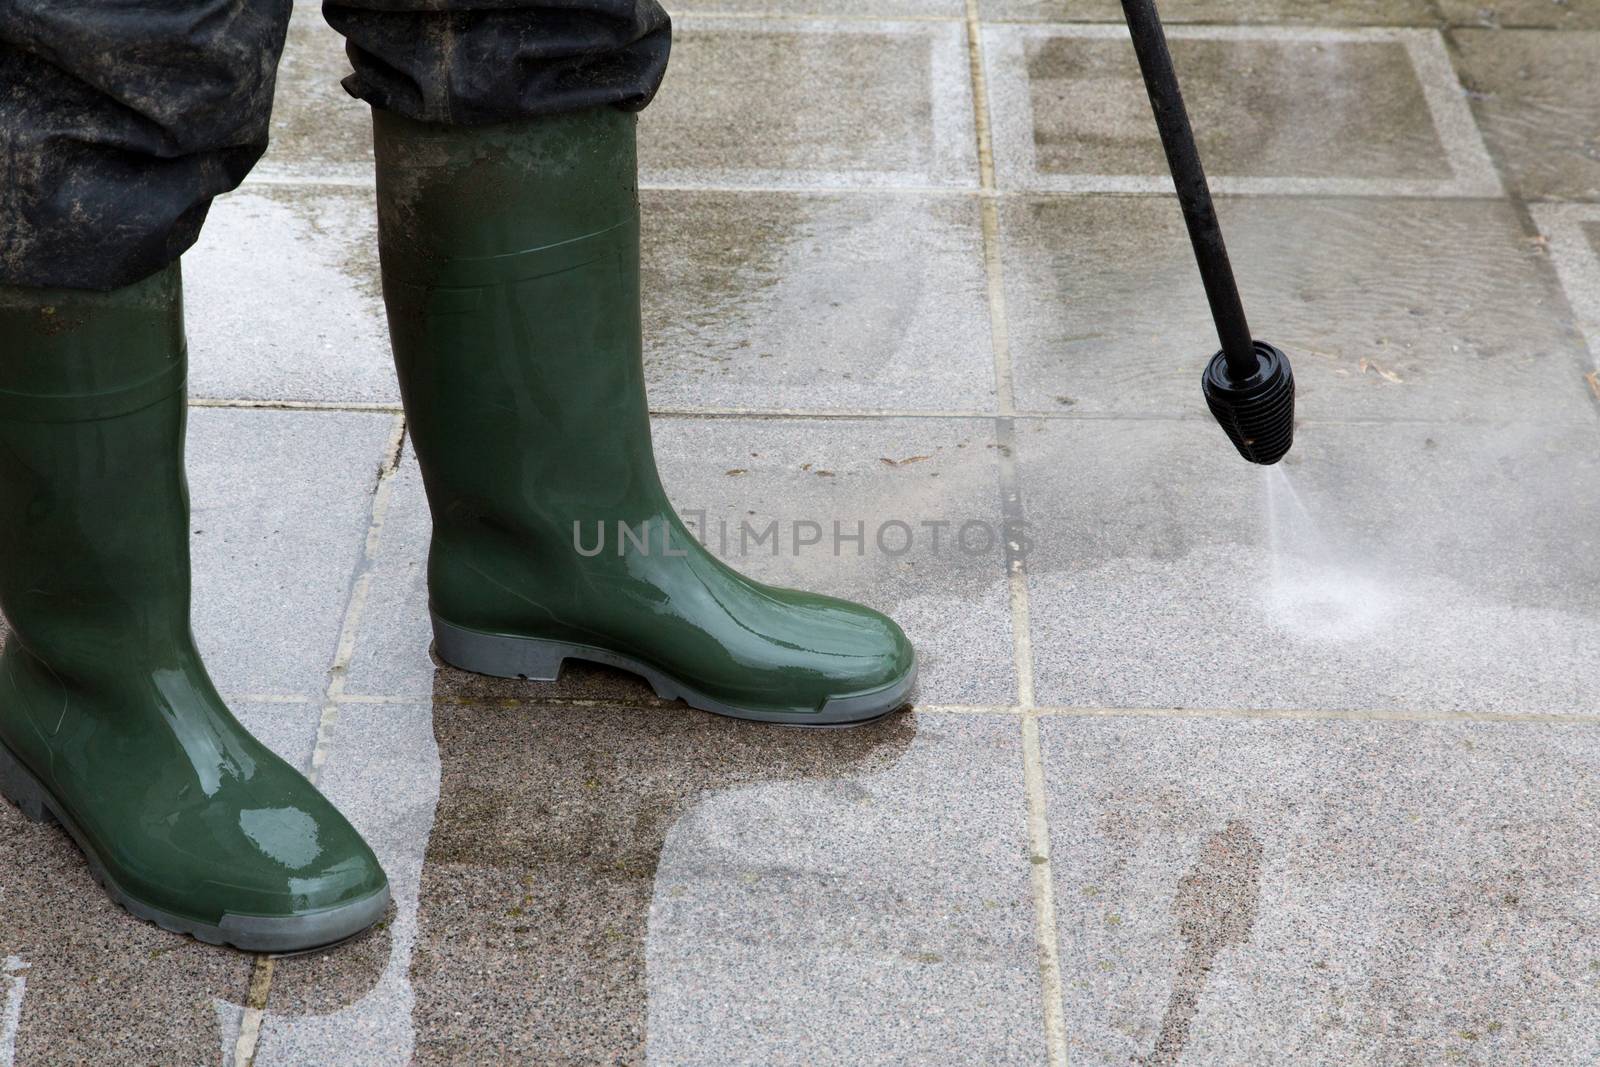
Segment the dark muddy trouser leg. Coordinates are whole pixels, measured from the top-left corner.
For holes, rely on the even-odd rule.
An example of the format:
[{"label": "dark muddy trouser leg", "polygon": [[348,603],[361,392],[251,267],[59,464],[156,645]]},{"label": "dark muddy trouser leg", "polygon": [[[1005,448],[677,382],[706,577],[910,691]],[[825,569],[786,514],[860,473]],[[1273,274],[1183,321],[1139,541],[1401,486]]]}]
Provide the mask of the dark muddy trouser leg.
[{"label": "dark muddy trouser leg", "polygon": [[145,278],[170,263],[195,241],[213,196],[236,187],[265,149],[276,66],[284,41],[291,0],[166,0],[162,3],[119,3],[108,0],[7,0],[0,12],[0,284],[112,290]]},{"label": "dark muddy trouser leg", "polygon": [[475,125],[570,112],[609,104],[638,111],[650,102],[666,69],[671,36],[670,19],[654,0],[324,0],[325,19],[345,37],[354,72],[343,83],[348,92],[374,106],[412,119],[456,125]]}]

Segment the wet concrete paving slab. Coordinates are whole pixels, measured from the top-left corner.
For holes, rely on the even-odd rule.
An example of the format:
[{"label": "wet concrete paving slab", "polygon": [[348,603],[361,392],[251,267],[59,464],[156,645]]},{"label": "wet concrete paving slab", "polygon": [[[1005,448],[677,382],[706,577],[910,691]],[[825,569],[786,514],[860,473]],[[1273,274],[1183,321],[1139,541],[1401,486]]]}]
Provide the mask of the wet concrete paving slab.
[{"label": "wet concrete paving slab", "polygon": [[[1299,414],[1304,418],[1505,419],[1537,412],[1543,420],[1586,418],[1593,408],[1579,383],[1590,362],[1547,246],[1512,205],[1495,202],[1234,197],[1219,201],[1218,208],[1254,334],[1283,348],[1295,369]],[[1201,370],[1219,345],[1178,208],[1169,198],[1094,196],[1009,199],[1001,211],[1007,309],[1019,407],[1028,411],[1092,415],[1197,415],[1204,412],[1197,384]]]},{"label": "wet concrete paving slab", "polygon": [[1592,728],[1475,723],[1318,722],[1062,717],[1042,722],[1070,1058],[1078,1063],[1381,1064],[1579,1064],[1600,1057],[1600,966],[1592,857],[1600,842],[1596,735]]},{"label": "wet concrete paving slab", "polygon": [[372,166],[370,107],[349,95],[339,83],[353,70],[345,53],[343,38],[326,24],[316,3],[296,6],[279,65],[268,152],[252,175],[258,178],[370,181]]},{"label": "wet concrete paving slab", "polygon": [[955,1047],[993,1064],[1039,1062],[1043,1051],[1031,1025],[1041,1009],[1022,806],[1020,735],[1010,717],[902,714],[858,730],[814,732],[729,722],[677,710],[462,704],[445,688],[432,704],[341,707],[323,783],[386,861],[398,904],[388,926],[346,955],[279,961],[255,1063],[345,1062],[770,1063],[937,1061]]},{"label": "wet concrete paving slab", "polygon": [[851,193],[837,194],[726,193],[676,190],[646,193],[643,198],[646,367],[652,404],[657,409],[988,411],[994,407],[994,379],[980,209],[975,197]]},{"label": "wet concrete paving slab", "polygon": [[677,19],[671,68],[654,104],[640,117],[640,179],[647,184],[749,187],[976,187],[978,179],[968,58],[962,24],[951,21],[802,20],[693,16]]},{"label": "wet concrete paving slab", "polygon": [[1591,0],[1438,0],[1439,9],[1451,23],[1496,28],[1530,27],[1567,30],[1600,29],[1600,7]]},{"label": "wet concrete paving slab", "polygon": [[1040,420],[1018,429],[1024,497],[1038,547],[1027,563],[1037,697],[1042,705],[1124,708],[1264,708],[1591,716],[1600,702],[1591,651],[1600,641],[1600,577],[1590,502],[1600,498],[1600,461],[1593,424],[1300,424],[1294,449],[1278,470],[1241,463],[1212,422],[1200,421]]},{"label": "wet concrete paving slab", "polygon": [[399,402],[379,279],[374,194],[370,189],[252,184],[214,204],[199,243],[183,259],[187,328],[191,358],[190,387],[192,396],[213,399],[395,405]]},{"label": "wet concrete paving slab", "polygon": [[[1467,109],[1439,34],[1423,30],[1208,26],[1173,26],[1168,36],[1208,175],[1220,192],[1496,196],[1500,186]],[[1167,192],[1171,186],[1127,30],[1113,25],[1000,25],[984,29],[984,52],[993,94],[995,151],[1000,187],[1065,191]]]},{"label": "wet concrete paving slab", "polygon": [[1600,32],[1563,32],[1463,29],[1453,34],[1457,66],[1486,139],[1514,192],[1526,199],[1600,200],[1600,111],[1594,107],[1594,72],[1600,64]]},{"label": "wet concrete paving slab", "polygon": [[190,412],[188,446],[195,635],[213,677],[224,694],[322,695],[337,646],[347,598],[369,525],[369,498],[395,431],[395,418],[386,414],[197,408]]}]

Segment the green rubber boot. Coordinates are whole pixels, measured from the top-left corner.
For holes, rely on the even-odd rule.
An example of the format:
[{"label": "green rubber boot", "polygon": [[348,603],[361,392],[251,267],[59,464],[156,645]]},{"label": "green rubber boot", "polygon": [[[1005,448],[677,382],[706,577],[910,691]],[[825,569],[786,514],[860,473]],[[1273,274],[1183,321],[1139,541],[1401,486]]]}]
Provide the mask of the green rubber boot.
[{"label": "green rubber boot", "polygon": [[653,457],[641,357],[639,237],[634,115],[600,108],[556,117],[472,129],[425,124],[374,110],[383,287],[405,406],[434,521],[428,576],[437,655],[454,667],[489,675],[553,681],[567,658],[611,664],[644,676],[662,697],[734,717],[805,724],[839,724],[875,719],[907,702],[916,665],[907,637],[890,618],[850,602],[757,584],[725,566],[685,529],[662,489]]},{"label": "green rubber boot", "polygon": [[177,264],[141,282],[109,293],[0,287],[0,546],[0,606],[10,630],[0,654],[0,791],[32,819],[58,821],[82,849],[98,882],[132,914],[205,941],[257,951],[295,951],[341,941],[380,919],[390,898],[386,877],[364,840],[306,779],[250,735],[228,711],[201,662],[189,627],[188,490],[183,471],[185,348]]}]

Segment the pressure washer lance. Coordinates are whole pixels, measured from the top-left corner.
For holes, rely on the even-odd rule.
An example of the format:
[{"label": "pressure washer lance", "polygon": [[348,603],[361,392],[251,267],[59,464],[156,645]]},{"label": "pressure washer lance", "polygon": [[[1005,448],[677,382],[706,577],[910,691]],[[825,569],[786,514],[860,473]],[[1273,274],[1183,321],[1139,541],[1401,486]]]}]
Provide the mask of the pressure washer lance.
[{"label": "pressure washer lance", "polygon": [[1289,360],[1278,348],[1251,336],[1154,0],[1121,1],[1222,348],[1209,362],[1202,375],[1202,392],[1210,409],[1242,456],[1251,463],[1273,465],[1289,451],[1293,441],[1294,385]]}]

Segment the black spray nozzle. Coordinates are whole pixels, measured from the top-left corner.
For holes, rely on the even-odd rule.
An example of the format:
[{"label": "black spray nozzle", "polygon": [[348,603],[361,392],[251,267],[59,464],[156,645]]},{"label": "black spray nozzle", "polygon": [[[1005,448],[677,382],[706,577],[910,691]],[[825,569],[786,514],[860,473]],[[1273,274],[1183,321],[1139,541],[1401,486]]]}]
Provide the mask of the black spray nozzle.
[{"label": "black spray nozzle", "polygon": [[1222,349],[1210,362],[1203,375],[1203,391],[1207,404],[1242,456],[1259,465],[1276,463],[1290,448],[1293,436],[1294,388],[1289,362],[1281,351],[1252,337],[1154,0],[1122,0],[1127,22]]},{"label": "black spray nozzle", "polygon": [[1282,351],[1262,341],[1254,341],[1253,346],[1256,363],[1254,373],[1236,376],[1226,352],[1219,351],[1209,362],[1202,375],[1202,390],[1209,408],[1243,458],[1250,462],[1263,465],[1276,464],[1290,449],[1293,442],[1295,390],[1291,365]]}]

